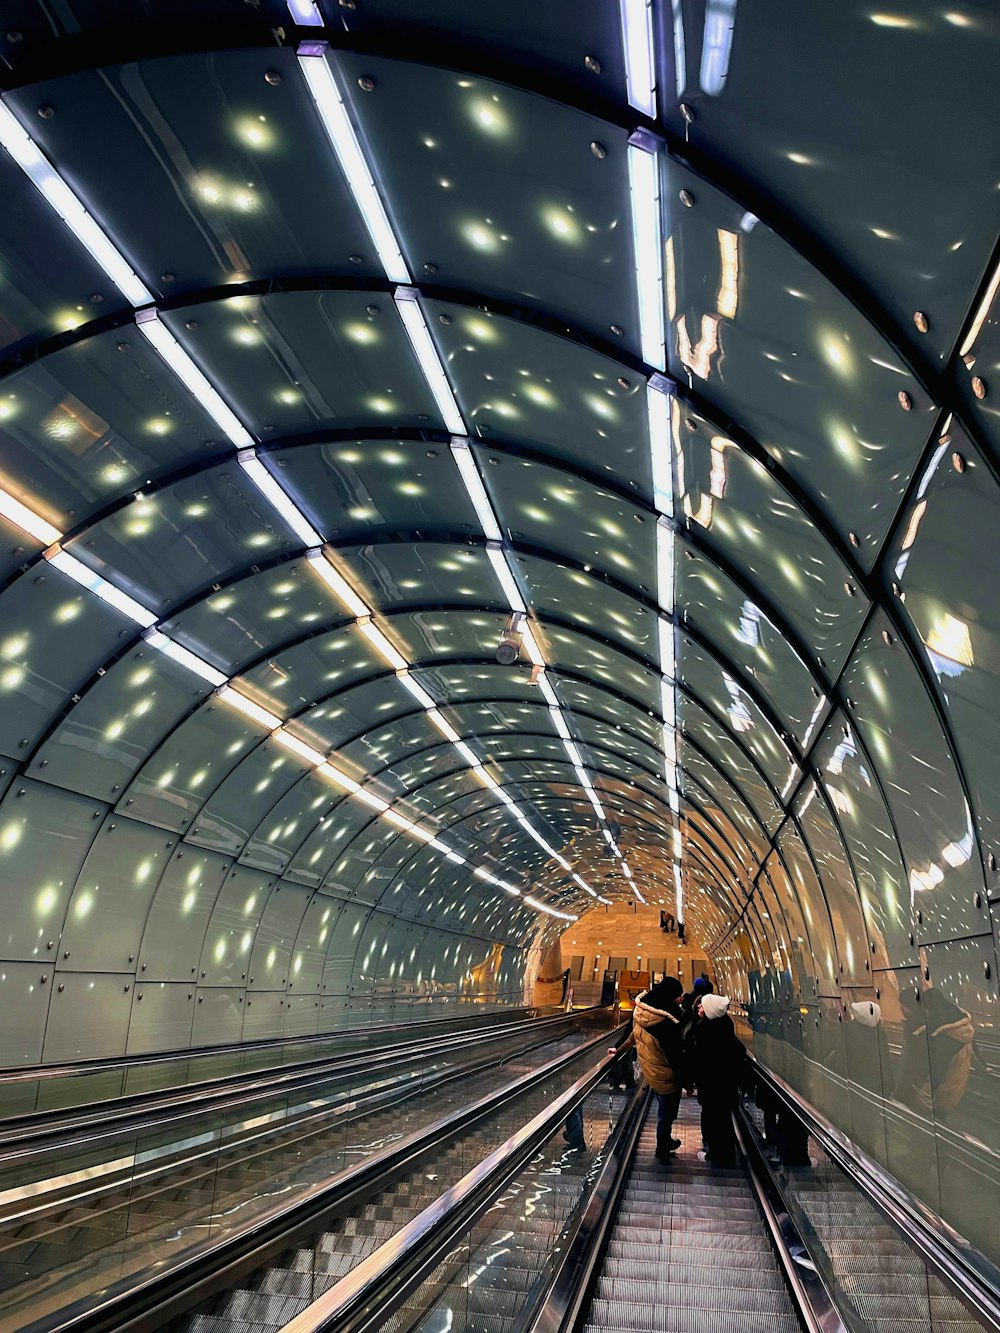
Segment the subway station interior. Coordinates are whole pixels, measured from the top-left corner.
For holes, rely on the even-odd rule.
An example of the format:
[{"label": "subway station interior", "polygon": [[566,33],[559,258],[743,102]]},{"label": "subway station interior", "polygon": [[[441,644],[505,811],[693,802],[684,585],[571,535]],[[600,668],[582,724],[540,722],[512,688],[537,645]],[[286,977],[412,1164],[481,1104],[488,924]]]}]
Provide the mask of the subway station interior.
[{"label": "subway station interior", "polygon": [[[988,0],[70,0],[0,0],[0,1333],[970,1333],[1000,1329],[998,927],[1000,920],[1000,5]],[[632,1063],[642,995],[666,979],[713,988],[747,1055],[731,1061],[733,1159],[713,1153],[701,1115],[713,1095],[685,1062],[672,1151],[656,1132],[661,1091]]]}]

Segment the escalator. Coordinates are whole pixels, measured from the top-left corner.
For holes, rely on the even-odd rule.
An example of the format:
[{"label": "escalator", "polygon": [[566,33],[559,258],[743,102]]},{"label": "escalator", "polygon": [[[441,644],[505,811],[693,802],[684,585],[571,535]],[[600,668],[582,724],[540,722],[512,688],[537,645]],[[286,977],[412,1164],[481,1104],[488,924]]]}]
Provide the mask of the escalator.
[{"label": "escalator", "polygon": [[[602,1081],[610,1065],[604,1059],[484,1162],[437,1197],[428,1187],[411,1192],[406,1208],[379,1214],[379,1204],[356,1225],[356,1233],[384,1224],[387,1238],[318,1296],[303,1277],[311,1261],[301,1253],[282,1271],[260,1275],[256,1292],[186,1326],[187,1333],[608,1333],[979,1333],[1000,1327],[995,1292],[969,1266],[897,1215],[889,1198],[877,1206],[878,1182],[846,1168],[803,1106],[798,1147],[782,1162],[779,1144],[764,1137],[762,1119],[752,1101],[738,1115],[739,1165],[717,1169],[702,1159],[697,1103],[686,1100],[677,1125],[681,1148],[667,1165],[655,1159],[655,1107],[644,1088],[626,1098],[608,1092]],[[574,1103],[582,1107],[588,1151],[567,1154],[564,1125]]]},{"label": "escalator", "polygon": [[701,1144],[696,1103],[685,1101],[675,1132],[682,1142],[676,1158],[667,1168],[656,1160],[655,1105],[647,1115],[595,1292],[583,1325],[585,1333],[645,1333],[656,1330],[690,1333],[800,1333],[800,1322],[757,1202],[743,1169],[716,1169],[696,1156]]},{"label": "escalator", "polygon": [[[406,1142],[437,1131],[449,1117],[461,1122],[465,1107],[556,1061],[571,1057],[594,1032],[582,1030],[589,1021],[607,1026],[605,1017],[564,1015],[512,1024],[422,1044],[409,1041],[366,1057],[282,1071],[247,1085],[150,1099],[145,1113],[116,1118],[101,1129],[85,1114],[71,1113],[61,1133],[58,1124],[35,1125],[33,1139],[21,1125],[18,1143],[4,1154],[4,1183],[13,1186],[0,1192],[0,1330],[85,1326],[91,1315],[151,1273],[164,1275],[174,1266],[211,1253],[290,1207],[323,1197],[335,1181],[349,1181]],[[501,1139],[511,1132],[512,1122],[502,1121]]]}]

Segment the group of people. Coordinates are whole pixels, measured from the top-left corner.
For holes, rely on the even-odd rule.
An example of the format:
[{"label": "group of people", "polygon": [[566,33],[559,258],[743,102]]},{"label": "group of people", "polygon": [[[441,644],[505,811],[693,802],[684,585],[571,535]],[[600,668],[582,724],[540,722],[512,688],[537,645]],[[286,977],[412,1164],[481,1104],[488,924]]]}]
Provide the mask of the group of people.
[{"label": "group of people", "polygon": [[631,1048],[635,1048],[641,1071],[658,1101],[656,1157],[664,1163],[681,1147],[681,1141],[673,1136],[673,1128],[679,1109],[682,1092],[697,1093],[701,1109],[701,1125],[704,1159],[717,1166],[735,1165],[735,1140],[732,1117],[747,1054],[737,1035],[728,1013],[730,998],[714,994],[711,982],[703,976],[695,980],[692,991],[686,995],[679,979],[668,976],[656,983],[635,1002],[630,1036],[615,1050],[623,1058],[614,1066],[613,1083],[623,1076],[627,1084],[632,1080]]}]

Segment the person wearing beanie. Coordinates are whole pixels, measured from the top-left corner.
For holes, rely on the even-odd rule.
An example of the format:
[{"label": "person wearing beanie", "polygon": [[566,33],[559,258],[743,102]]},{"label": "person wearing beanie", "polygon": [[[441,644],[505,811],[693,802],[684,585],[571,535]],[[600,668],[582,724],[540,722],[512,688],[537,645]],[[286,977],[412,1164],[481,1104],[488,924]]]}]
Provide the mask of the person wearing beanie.
[{"label": "person wearing beanie", "polygon": [[701,1127],[706,1159],[715,1166],[735,1166],[735,1138],[732,1116],[736,1105],[738,1088],[746,1060],[745,1048],[736,1036],[734,1026],[728,1014],[730,997],[706,993],[701,998],[698,1008],[698,1017],[690,1042],[691,1067],[701,1109]]},{"label": "person wearing beanie", "polygon": [[680,1140],[672,1136],[673,1124],[678,1112],[681,1094],[686,1078],[684,1067],[682,1009],[683,986],[676,977],[666,977],[638,997],[634,1008],[631,1034],[618,1050],[622,1052],[635,1045],[641,1071],[647,1083],[656,1095],[658,1105],[656,1157],[662,1162],[668,1161],[672,1152],[680,1147]]}]

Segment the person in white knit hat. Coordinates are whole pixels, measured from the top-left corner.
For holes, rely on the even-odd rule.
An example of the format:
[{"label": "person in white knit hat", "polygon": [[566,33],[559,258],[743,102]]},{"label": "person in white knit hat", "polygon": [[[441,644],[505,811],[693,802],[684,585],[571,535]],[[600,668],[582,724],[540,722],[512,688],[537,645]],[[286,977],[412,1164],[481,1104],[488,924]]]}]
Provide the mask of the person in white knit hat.
[{"label": "person in white knit hat", "polygon": [[728,1014],[730,997],[706,993],[698,1005],[698,1019],[690,1042],[692,1071],[701,1108],[701,1126],[706,1160],[717,1166],[735,1166],[735,1139],[732,1116],[736,1106],[738,1087],[746,1059],[745,1048],[736,1036],[732,1021]]}]

